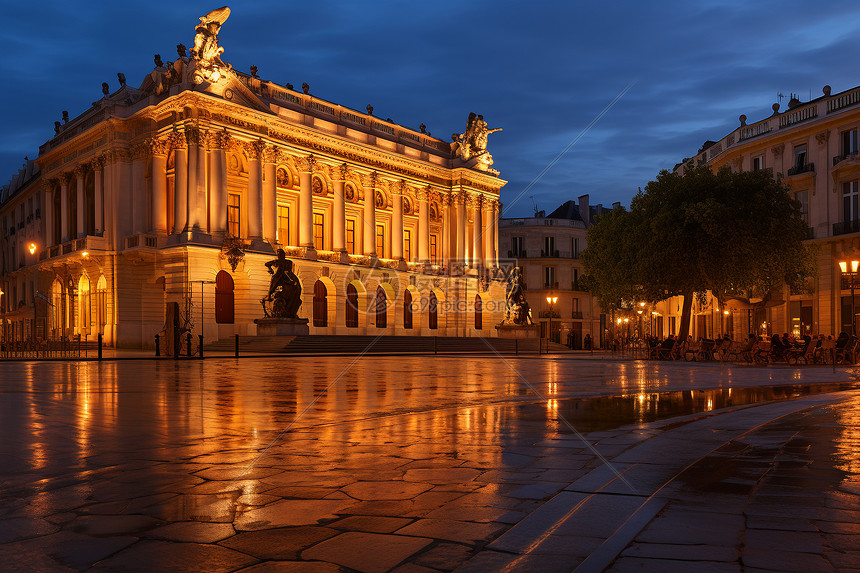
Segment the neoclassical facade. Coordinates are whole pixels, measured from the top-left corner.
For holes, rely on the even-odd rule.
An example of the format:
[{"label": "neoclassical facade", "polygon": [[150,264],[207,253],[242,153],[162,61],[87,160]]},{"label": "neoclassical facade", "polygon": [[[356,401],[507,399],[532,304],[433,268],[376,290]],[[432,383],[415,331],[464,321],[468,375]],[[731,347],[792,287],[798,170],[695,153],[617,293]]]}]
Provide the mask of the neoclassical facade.
[{"label": "neoclassical facade", "polygon": [[208,339],[255,334],[270,280],[265,265],[281,247],[292,261],[303,288],[300,316],[309,318],[311,333],[495,336],[493,326],[503,318],[504,284],[490,278],[497,263],[499,192],[503,184],[486,149],[487,124],[471,117],[466,131],[450,143],[373,116],[313,97],[305,85],[302,92],[235,71],[221,61],[216,34],[226,15],[206,15],[216,32],[198,31],[190,55],[180,44],[174,63],[155,58],[155,70],[136,89],[122,83],[112,94],[105,83],[104,96],[76,118],[55,124],[56,136],[40,147],[38,160],[27,164],[0,196],[3,263],[1,307],[6,335],[21,339],[103,334],[106,343],[122,347],[149,347],[165,324],[166,303],[177,302],[186,325]]}]

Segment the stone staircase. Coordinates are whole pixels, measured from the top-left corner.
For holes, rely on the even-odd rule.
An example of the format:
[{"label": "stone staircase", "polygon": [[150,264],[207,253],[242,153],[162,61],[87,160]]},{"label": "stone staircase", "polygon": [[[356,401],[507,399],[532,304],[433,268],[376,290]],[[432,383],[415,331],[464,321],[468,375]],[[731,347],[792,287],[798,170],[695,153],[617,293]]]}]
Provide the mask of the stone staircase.
[{"label": "stone staircase", "polygon": [[[490,353],[497,352],[507,354],[521,353],[526,354],[537,354],[537,340],[516,341],[511,339],[468,337],[368,336],[308,335],[310,336],[277,336],[267,337],[239,336],[239,354],[325,354],[336,355],[379,354],[409,354]],[[233,338],[219,340],[205,346],[205,352],[233,352],[235,342]],[[566,346],[550,343],[550,352],[556,352],[562,349],[567,350]]]}]

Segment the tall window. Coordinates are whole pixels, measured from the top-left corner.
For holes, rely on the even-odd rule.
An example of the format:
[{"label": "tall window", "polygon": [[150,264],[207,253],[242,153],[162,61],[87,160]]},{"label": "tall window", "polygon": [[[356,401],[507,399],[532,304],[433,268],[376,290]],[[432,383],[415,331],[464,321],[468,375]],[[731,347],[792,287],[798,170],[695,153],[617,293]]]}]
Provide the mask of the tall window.
[{"label": "tall window", "polygon": [[358,328],[358,293],[356,287],[352,284],[348,284],[346,289],[345,326],[349,328]]},{"label": "tall window", "polygon": [[571,253],[572,258],[577,259],[579,258],[579,239],[577,238],[572,238]]},{"label": "tall window", "polygon": [[808,226],[809,220],[809,212],[808,191],[800,191],[796,193],[795,198],[801,205],[801,211],[802,217],[804,221]]},{"label": "tall window", "polygon": [[324,215],[320,213],[313,213],[313,220],[314,248],[317,250],[324,250]]},{"label": "tall window", "polygon": [[228,203],[227,207],[228,223],[228,234],[239,238],[241,229],[240,224],[240,206],[241,198],[239,194],[233,193],[228,193]]},{"label": "tall window", "polygon": [[413,329],[413,300],[412,293],[406,289],[404,297],[404,329]]},{"label": "tall window", "polygon": [[404,256],[406,261],[412,261],[412,251],[411,230],[404,230]]},{"label": "tall window", "polygon": [[576,313],[580,312],[580,301],[578,297],[573,297],[572,300],[572,313]]},{"label": "tall window", "polygon": [[555,267],[549,266],[544,267],[545,275],[545,279],[544,284],[545,288],[554,288],[553,286],[555,282]]},{"label": "tall window", "polygon": [[313,325],[316,327],[327,327],[327,316],[328,312],[327,307],[327,290],[323,282],[318,280],[314,286],[313,309]]},{"label": "tall window", "polygon": [[103,328],[107,321],[106,305],[107,297],[107,286],[105,276],[101,275],[97,281],[96,294],[96,312],[97,318],[96,322],[99,332],[103,332]]},{"label": "tall window", "polygon": [[843,222],[858,221],[858,192],[858,181],[852,181],[843,183]]},{"label": "tall window", "polygon": [[216,323],[225,324],[230,324],[234,323],[234,282],[231,276],[228,272],[222,270],[216,275],[215,288],[215,317]]},{"label": "tall window", "polygon": [[841,137],[842,154],[846,156],[857,154],[858,150],[858,130],[850,130],[842,132]]},{"label": "tall window", "polygon": [[430,257],[431,264],[439,264],[437,257],[437,235],[431,234],[429,239],[429,243]]},{"label": "tall window", "polygon": [[520,236],[513,236],[512,239],[512,251],[511,256],[514,257],[525,256],[523,247],[524,243],[524,238]]},{"label": "tall window", "polygon": [[429,329],[434,330],[438,329],[438,301],[435,293],[431,292],[429,296],[428,311],[428,325]]},{"label": "tall window", "polygon": [[572,279],[573,283],[572,286],[573,290],[579,290],[578,280],[579,278],[579,269],[573,267],[572,272]]},{"label": "tall window", "polygon": [[346,248],[348,253],[352,254],[356,254],[355,241],[355,219],[347,219],[346,222],[345,238],[346,242]]},{"label": "tall window", "polygon": [[476,294],[475,301],[475,330],[482,330],[482,300],[480,296]]},{"label": "tall window", "polygon": [[385,291],[383,287],[379,286],[376,293],[376,328],[387,328],[387,299]]},{"label": "tall window", "polygon": [[758,171],[764,168],[764,155],[760,155],[752,158],[752,171]]},{"label": "tall window", "polygon": [[283,205],[278,205],[277,212],[277,241],[283,245],[290,245],[290,237],[289,206]]},{"label": "tall window", "polygon": [[[62,335],[65,327],[65,301],[63,284],[59,280],[55,280],[52,286],[53,329],[56,335]],[[13,308],[14,304],[9,304],[7,308]]]},{"label": "tall window", "polygon": [[807,145],[805,144],[794,146],[795,166],[797,168],[801,168],[806,165],[807,151]]},{"label": "tall window", "polygon": [[90,281],[86,275],[82,275],[79,280],[78,285],[78,304],[79,320],[77,321],[79,334],[89,333],[89,329],[91,316]]},{"label": "tall window", "polygon": [[551,236],[544,236],[545,242],[544,248],[545,256],[549,257],[553,256],[555,249],[555,237]]},{"label": "tall window", "polygon": [[384,248],[385,244],[385,229],[384,225],[376,225],[376,250],[377,256],[381,258],[385,258],[385,252]]}]

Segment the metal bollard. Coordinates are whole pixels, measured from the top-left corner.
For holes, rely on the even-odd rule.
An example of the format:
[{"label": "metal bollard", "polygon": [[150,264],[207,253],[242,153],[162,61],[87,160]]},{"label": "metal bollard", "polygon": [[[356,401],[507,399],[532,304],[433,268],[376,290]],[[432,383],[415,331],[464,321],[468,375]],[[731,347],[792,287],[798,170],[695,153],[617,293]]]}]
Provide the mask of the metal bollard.
[{"label": "metal bollard", "polygon": [[437,345],[438,337],[436,336],[434,336],[434,355],[438,354],[438,350]]},{"label": "metal bollard", "polygon": [[[155,355],[156,357],[160,357],[160,337],[157,333],[155,336]],[[101,360],[101,335],[99,335],[99,357]]]},{"label": "metal bollard", "polygon": [[239,358],[239,335],[235,333],[234,346],[234,354],[235,358]]},{"label": "metal bollard", "polygon": [[518,339],[515,339],[515,355],[518,355]]},{"label": "metal bollard", "polygon": [[103,356],[103,334],[99,332],[98,337],[98,360],[101,361]]},{"label": "metal bollard", "polygon": [[198,337],[199,347],[199,358],[203,359],[204,355],[203,340],[203,335],[199,333]]},{"label": "metal bollard", "polygon": [[187,353],[187,357],[191,357],[192,355],[191,342],[192,336],[190,332],[186,332]]}]

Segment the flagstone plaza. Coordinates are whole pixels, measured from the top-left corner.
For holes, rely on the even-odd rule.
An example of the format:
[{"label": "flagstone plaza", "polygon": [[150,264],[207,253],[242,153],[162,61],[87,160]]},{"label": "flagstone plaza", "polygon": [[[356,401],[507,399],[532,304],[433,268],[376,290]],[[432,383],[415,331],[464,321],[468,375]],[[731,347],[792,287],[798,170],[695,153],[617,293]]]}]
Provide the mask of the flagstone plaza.
[{"label": "flagstone plaza", "polygon": [[860,475],[860,396],[850,370],[576,359],[569,357],[405,357],[212,358],[196,361],[17,362],[4,364],[0,382],[0,554],[4,571],[363,571],[690,571],[848,571],[860,568]]}]

